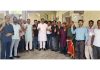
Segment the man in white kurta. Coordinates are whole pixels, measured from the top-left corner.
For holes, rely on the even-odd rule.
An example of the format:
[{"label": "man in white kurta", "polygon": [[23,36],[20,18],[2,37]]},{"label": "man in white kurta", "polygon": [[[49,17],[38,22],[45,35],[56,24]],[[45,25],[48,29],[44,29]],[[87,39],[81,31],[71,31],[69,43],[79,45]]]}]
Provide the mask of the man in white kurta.
[{"label": "man in white kurta", "polygon": [[42,23],[38,24],[38,29],[39,31],[38,36],[39,46],[40,44],[40,49],[38,50],[44,49],[45,51],[45,46],[47,39],[47,32],[46,34],[47,29],[47,25],[48,24],[44,23],[44,19],[42,17],[41,22]]},{"label": "man in white kurta", "polygon": [[[26,32],[25,30],[25,35],[26,47],[27,52],[28,50],[32,50],[32,25],[30,23],[30,19],[27,19],[27,23],[25,24],[25,28]],[[29,43],[29,47],[28,45]]]}]

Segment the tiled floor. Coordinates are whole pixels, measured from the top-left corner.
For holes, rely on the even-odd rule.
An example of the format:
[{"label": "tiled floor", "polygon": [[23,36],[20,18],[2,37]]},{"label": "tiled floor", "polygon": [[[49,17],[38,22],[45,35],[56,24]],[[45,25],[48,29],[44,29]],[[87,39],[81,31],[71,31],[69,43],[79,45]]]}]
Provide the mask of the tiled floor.
[{"label": "tiled floor", "polygon": [[19,59],[70,59],[70,57],[64,55],[59,53],[60,52],[55,52],[50,50],[42,51],[44,50],[38,51],[39,50],[35,50],[33,51],[32,51],[20,53],[18,54],[22,57]]}]

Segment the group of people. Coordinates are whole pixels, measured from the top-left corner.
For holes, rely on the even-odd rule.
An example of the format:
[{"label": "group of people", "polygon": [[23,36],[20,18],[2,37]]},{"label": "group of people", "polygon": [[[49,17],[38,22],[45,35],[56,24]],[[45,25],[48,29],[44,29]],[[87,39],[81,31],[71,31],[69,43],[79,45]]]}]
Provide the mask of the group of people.
[{"label": "group of people", "polygon": [[47,21],[43,19],[45,18],[41,18],[41,21],[35,20],[34,19],[34,24],[33,22],[32,24],[30,19],[25,20],[21,19],[16,19],[18,18],[14,16],[13,18],[13,22],[11,24],[10,19],[11,19],[9,15],[5,16],[5,22],[4,20],[0,26],[0,30],[1,38],[0,36],[1,44],[1,59],[10,59],[19,58],[21,57],[17,54],[20,52],[22,52],[26,51],[26,52],[30,51],[34,51],[34,49],[36,49],[40,51],[43,50],[45,51],[49,49],[52,51],[59,52],[60,54],[64,54],[66,57],[67,53],[71,58],[80,59],[99,59],[100,57],[100,24],[100,20],[97,21],[97,28],[94,28],[94,21],[92,20],[89,21],[88,26],[89,27],[85,27],[83,26],[84,22],[83,20],[78,20],[78,27],[76,27],[73,21],[67,22],[63,22],[62,24],[59,20],[58,22],[55,20],[51,21]]}]

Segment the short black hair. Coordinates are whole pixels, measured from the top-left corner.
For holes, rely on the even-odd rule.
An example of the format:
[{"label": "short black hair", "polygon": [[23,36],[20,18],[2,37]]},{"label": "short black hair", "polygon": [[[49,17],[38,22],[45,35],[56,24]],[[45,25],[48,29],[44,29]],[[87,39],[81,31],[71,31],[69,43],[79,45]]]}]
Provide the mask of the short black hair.
[{"label": "short black hair", "polygon": [[65,25],[66,25],[66,22],[61,23]]},{"label": "short black hair", "polygon": [[48,23],[49,22],[45,20],[44,23]]},{"label": "short black hair", "polygon": [[56,20],[53,20],[53,22],[56,22]]},{"label": "short black hair", "polygon": [[29,19],[28,19],[26,20],[31,20]]},{"label": "short black hair", "polygon": [[15,17],[14,15],[13,20],[16,18],[17,19],[16,15]]},{"label": "short black hair", "polygon": [[89,20],[89,24],[91,21],[94,25],[94,21],[93,20]]},{"label": "short black hair", "polygon": [[78,24],[80,21],[83,23],[84,22],[81,18],[81,20],[78,20]]},{"label": "short black hair", "polygon": [[33,21],[38,21],[36,20],[35,20]]},{"label": "short black hair", "polygon": [[51,21],[47,21],[51,23],[53,22]]},{"label": "short black hair", "polygon": [[40,23],[40,21],[37,22]]},{"label": "short black hair", "polygon": [[98,23],[100,20],[97,20],[97,24]]},{"label": "short black hair", "polygon": [[44,18],[41,18],[41,20],[44,20]]},{"label": "short black hair", "polygon": [[56,23],[60,22],[61,25],[61,21],[59,21]]}]

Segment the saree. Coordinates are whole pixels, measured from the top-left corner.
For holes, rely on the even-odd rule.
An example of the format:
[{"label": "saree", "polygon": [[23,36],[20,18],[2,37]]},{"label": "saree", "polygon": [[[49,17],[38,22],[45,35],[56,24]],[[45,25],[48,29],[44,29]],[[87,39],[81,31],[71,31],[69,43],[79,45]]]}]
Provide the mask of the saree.
[{"label": "saree", "polygon": [[70,58],[75,58],[75,51],[74,46],[72,40],[67,40],[68,49],[67,53],[72,57]]},{"label": "saree", "polygon": [[71,28],[68,28],[67,33],[67,45],[68,49],[67,47],[67,53],[72,57],[70,58],[75,58],[75,45],[73,39],[74,41],[74,36],[71,31]]}]

